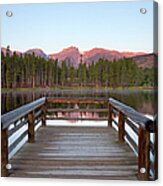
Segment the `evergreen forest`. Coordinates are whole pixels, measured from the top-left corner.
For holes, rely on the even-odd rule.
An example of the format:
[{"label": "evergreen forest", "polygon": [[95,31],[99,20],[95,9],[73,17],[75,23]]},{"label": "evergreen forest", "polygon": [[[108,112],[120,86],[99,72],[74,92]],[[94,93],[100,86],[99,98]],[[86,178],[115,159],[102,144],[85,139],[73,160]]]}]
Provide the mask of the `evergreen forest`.
[{"label": "evergreen forest", "polygon": [[36,57],[34,53],[33,54],[17,55],[15,51],[11,56],[8,47],[6,55],[1,51],[1,88],[22,88],[53,87],[63,88],[68,87],[94,87],[98,88],[103,87],[107,88],[108,87],[115,88],[120,87],[124,88],[141,86],[142,87],[154,87],[154,68],[139,68],[137,64],[133,62],[132,58],[126,58],[115,61],[109,61],[105,59],[100,59],[91,63],[90,65],[85,64],[84,61],[81,61],[78,67],[74,67],[66,61],[59,61],[57,60],[40,58]]}]

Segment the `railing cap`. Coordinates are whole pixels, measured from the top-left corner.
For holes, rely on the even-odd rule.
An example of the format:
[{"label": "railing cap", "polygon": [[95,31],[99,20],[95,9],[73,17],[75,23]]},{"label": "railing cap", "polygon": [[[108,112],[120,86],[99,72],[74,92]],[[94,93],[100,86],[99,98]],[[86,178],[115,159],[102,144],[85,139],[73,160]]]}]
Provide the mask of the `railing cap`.
[{"label": "railing cap", "polygon": [[92,97],[47,97],[46,99],[48,100],[46,101],[51,100],[64,100],[69,101],[73,100],[82,101],[88,101],[86,100],[93,101],[106,101],[107,103],[108,99],[109,98],[101,98],[97,97],[99,98],[94,97],[96,98]]}]

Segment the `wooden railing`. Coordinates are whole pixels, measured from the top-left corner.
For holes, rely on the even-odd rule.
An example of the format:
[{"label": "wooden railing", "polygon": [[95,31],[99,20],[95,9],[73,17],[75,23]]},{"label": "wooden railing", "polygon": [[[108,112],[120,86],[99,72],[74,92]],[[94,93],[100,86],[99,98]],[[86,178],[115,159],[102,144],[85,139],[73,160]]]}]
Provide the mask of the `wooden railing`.
[{"label": "wooden railing", "polygon": [[[108,100],[104,98],[66,98],[60,97],[62,98],[47,98],[46,105],[47,105],[46,108],[47,113],[46,115],[46,119],[51,120],[96,120],[101,121],[109,119],[106,117],[82,117],[82,114],[85,113],[106,113],[107,116],[108,112],[107,106]],[[74,106],[75,104],[79,105],[83,104],[88,105],[93,104],[100,105],[98,104],[107,105],[103,108],[75,108],[74,110]],[[70,105],[71,103],[72,107],[70,108],[59,108],[61,104],[68,105]],[[70,113],[80,113],[80,117],[75,116],[71,117]],[[53,107],[57,104],[59,104],[59,107],[55,108]],[[61,113],[63,116],[59,116],[58,113]],[[67,113],[68,113],[68,116],[64,116]]]},{"label": "wooden railing", "polygon": [[[119,138],[119,141],[126,142],[128,143],[138,157],[138,178],[141,180],[153,180],[157,179],[157,159],[158,161],[157,152],[157,136],[156,123],[143,115],[139,113],[132,108],[118,101],[111,98],[109,100],[109,106],[108,122],[109,126],[113,126],[117,129]],[[151,138],[152,134],[154,139],[152,142]],[[133,135],[135,135],[135,139],[134,140]]]},{"label": "wooden railing", "polygon": [[[1,175],[4,176],[8,176],[9,173],[8,170],[9,155],[22,140],[27,136],[28,136],[28,140],[29,144],[34,142],[35,133],[35,129],[40,122],[42,121],[42,125],[44,126],[46,121],[45,120],[45,108],[46,98],[42,98],[23,106],[19,108],[5,114],[1,116]],[[22,129],[23,125],[24,126],[28,124],[28,128],[14,141],[9,146],[9,138],[13,135],[18,131]]]},{"label": "wooden railing", "polygon": [[[91,120],[107,120],[109,126],[116,128],[118,132],[118,137],[120,142],[127,142],[134,152],[138,157],[138,178],[141,180],[153,180],[157,179],[157,138],[157,130],[153,121],[149,119],[143,115],[134,110],[134,109],[111,98],[110,99],[92,98],[46,98],[44,97],[5,114],[1,118],[1,150],[2,154],[1,161],[1,176],[8,176],[9,172],[8,169],[9,155],[24,138],[28,135],[28,142],[32,144],[35,140],[35,133],[36,129],[39,125],[46,126],[46,121],[54,119],[59,120],[59,119],[66,120],[90,120],[89,116],[88,118],[76,117],[77,118],[68,117],[59,117],[57,113],[59,112],[64,113],[69,113],[74,112],[83,113],[88,112],[99,113],[103,112],[107,114],[107,119],[106,117],[98,118],[92,118]],[[79,108],[74,109],[74,107],[70,108],[61,108],[56,104],[99,104],[106,105],[106,107],[98,108]],[[21,129],[21,128],[27,124],[27,129],[23,131],[23,132],[12,144],[8,145],[9,138]],[[150,138],[151,133],[155,138],[154,142]],[[133,139],[133,135],[135,135],[137,140]],[[151,156],[153,157],[153,161],[151,161]],[[108,111],[107,105],[110,109]]]}]

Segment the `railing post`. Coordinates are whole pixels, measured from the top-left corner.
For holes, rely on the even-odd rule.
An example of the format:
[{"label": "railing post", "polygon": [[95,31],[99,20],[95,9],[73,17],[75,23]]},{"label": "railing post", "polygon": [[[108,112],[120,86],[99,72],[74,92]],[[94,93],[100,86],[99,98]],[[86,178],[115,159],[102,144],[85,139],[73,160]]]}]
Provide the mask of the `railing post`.
[{"label": "railing post", "polygon": [[108,126],[112,127],[112,109],[113,109],[111,104],[109,102],[109,109],[108,113],[109,111],[108,116]]},{"label": "railing post", "polygon": [[43,104],[41,107],[42,113],[41,117],[42,119],[42,126],[46,126],[46,104]]},{"label": "railing post", "polygon": [[34,111],[32,111],[32,112],[28,114],[28,141],[29,143],[33,143],[35,139],[34,140],[35,137],[35,133],[34,135],[35,131],[34,130],[35,126],[35,122]]},{"label": "railing post", "polygon": [[8,163],[8,129],[1,129],[1,176],[3,177],[7,177],[9,173],[7,168],[6,166]]},{"label": "railing post", "polygon": [[138,141],[138,178],[141,180],[149,180],[149,172],[150,160],[150,156],[149,158],[150,154],[149,155],[150,151],[150,137],[149,133],[145,128],[141,127],[139,128]]},{"label": "railing post", "polygon": [[119,112],[118,128],[119,141],[124,141],[125,131],[125,117],[123,113],[121,112]]}]

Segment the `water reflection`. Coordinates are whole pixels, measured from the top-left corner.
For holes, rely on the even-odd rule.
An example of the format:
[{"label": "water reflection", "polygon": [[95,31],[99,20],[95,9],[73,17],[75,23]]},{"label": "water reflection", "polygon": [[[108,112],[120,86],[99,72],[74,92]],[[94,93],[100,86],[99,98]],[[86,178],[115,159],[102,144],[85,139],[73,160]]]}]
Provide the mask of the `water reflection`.
[{"label": "water reflection", "polygon": [[[17,91],[9,92],[5,92],[1,93],[1,110],[2,114],[12,110],[32,101],[36,99],[40,98],[44,96],[51,97],[67,97],[65,98],[82,97],[108,98],[112,97],[134,108],[140,112],[144,114],[147,114],[154,115],[155,109],[155,95],[154,91],[150,90],[145,90],[147,91],[141,90],[136,91],[134,90],[124,90],[100,91],[94,90],[96,91],[90,90],[81,91],[63,90],[65,91],[58,90],[52,91],[47,90],[43,91],[33,91],[15,92]],[[80,108],[106,108],[106,105],[98,104],[100,105],[87,105],[81,104]],[[55,104],[55,107],[64,108],[69,107],[74,108],[74,106],[75,105],[60,104],[62,105]],[[75,107],[79,107],[79,105],[76,105]],[[104,113],[100,113],[98,114],[102,114]]]}]

